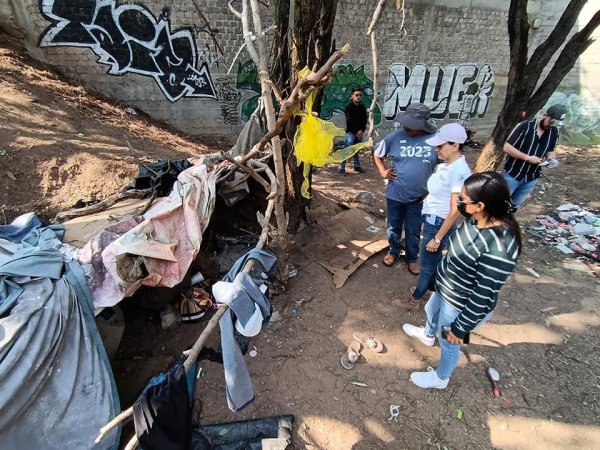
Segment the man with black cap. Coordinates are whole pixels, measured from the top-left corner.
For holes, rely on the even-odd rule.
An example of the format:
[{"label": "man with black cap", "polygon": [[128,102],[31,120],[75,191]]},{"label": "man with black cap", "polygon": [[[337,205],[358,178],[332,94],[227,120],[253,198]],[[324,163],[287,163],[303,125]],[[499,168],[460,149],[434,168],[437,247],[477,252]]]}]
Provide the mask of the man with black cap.
[{"label": "man with black cap", "polygon": [[[422,220],[422,208],[423,200],[427,194],[427,181],[434,169],[437,162],[437,155],[434,147],[425,142],[438,129],[430,120],[430,109],[424,104],[414,103],[407,106],[406,111],[395,119],[403,127],[391,134],[378,144],[374,152],[374,162],[382,177],[388,181],[386,191],[389,252],[383,259],[383,265],[392,266],[400,254],[400,241],[403,228],[405,236],[405,259],[409,271],[417,276],[420,272],[418,258],[420,235]],[[387,169],[383,158],[389,158],[392,166]]]},{"label": "man with black cap", "polygon": [[566,114],[566,108],[561,105],[553,105],[537,119],[522,122],[513,130],[503,148],[504,152],[508,155],[502,174],[510,189],[512,203],[518,208],[535,187],[542,174],[541,167],[556,168],[559,163],[556,157],[555,149],[559,136],[559,128],[563,124]]}]

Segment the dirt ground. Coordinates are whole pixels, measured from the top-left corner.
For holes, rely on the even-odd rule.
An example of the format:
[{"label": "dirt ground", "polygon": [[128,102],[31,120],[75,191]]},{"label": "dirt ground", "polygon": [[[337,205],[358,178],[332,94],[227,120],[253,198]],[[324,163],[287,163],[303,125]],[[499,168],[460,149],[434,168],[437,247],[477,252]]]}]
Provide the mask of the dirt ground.
[{"label": "dirt ground", "polygon": [[[389,269],[381,264],[382,253],[371,258],[353,274],[342,288],[335,289],[330,273],[317,263],[306,242],[320,237],[318,222],[301,232],[289,261],[299,270],[284,293],[273,298],[275,319],[251,344],[259,354],[254,358],[246,357],[257,394],[254,402],[236,415],[226,408],[222,365],[201,361],[205,376],[200,382],[203,423],[242,420],[280,414],[295,415],[294,449],[490,449],[600,449],[600,350],[599,281],[594,275],[562,269],[564,254],[527,236],[519,264],[502,291],[500,301],[492,322],[478,330],[470,345],[464,347],[460,363],[446,391],[422,391],[409,382],[409,372],[436,365],[440,347],[426,347],[405,337],[401,329],[402,322],[423,323],[422,315],[397,312],[389,302],[405,294],[415,281],[402,262]],[[103,198],[122,188],[137,173],[135,158],[146,161],[187,156],[215,150],[105,101],[91,98],[81,89],[70,86],[38,64],[32,63],[14,44],[5,40],[0,47],[0,222],[5,223],[23,212],[34,211],[47,218],[83,199]],[[121,347],[113,366],[124,408],[131,404],[149,377],[166,368],[200,333],[207,322],[161,330],[157,313],[138,311],[130,304],[123,304],[128,321]],[[600,148],[559,147],[560,167],[548,171],[540,186],[518,214],[523,226],[565,202],[575,203],[599,211]],[[334,213],[341,210],[337,202],[363,208],[375,216],[384,217],[383,183],[372,164],[364,157],[367,173],[338,176],[336,167],[323,168],[314,175],[315,198],[313,208],[323,207]],[[353,371],[342,369],[339,356],[351,342],[354,331],[371,332],[385,344],[385,352],[377,354],[365,349]],[[484,372],[491,365],[501,373],[502,398],[494,398]],[[374,194],[377,203],[370,207],[352,202],[361,190]],[[398,420],[388,420],[391,404],[400,406]],[[207,346],[218,348],[218,335],[213,335]],[[525,270],[531,267],[542,276],[535,279]],[[469,149],[466,156],[473,162],[478,152]],[[123,430],[128,439],[132,428]],[[135,151],[128,150],[127,139]]]}]

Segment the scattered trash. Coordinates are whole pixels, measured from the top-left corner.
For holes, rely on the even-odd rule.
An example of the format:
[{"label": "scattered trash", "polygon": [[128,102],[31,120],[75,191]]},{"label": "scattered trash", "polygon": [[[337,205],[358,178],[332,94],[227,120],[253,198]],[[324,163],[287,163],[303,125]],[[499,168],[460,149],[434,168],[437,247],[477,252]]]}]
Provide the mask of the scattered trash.
[{"label": "scattered trash", "polygon": [[137,113],[133,108],[129,107],[127,108],[125,108],[125,112],[126,112],[131,115],[137,115]]},{"label": "scattered trash", "polygon": [[294,307],[290,309],[290,315],[293,317],[297,317],[299,315],[299,311],[298,308]]},{"label": "scattered trash", "polygon": [[369,216],[366,216],[364,217],[367,222],[372,225],[375,223],[375,220]]},{"label": "scattered trash", "polygon": [[222,428],[219,432],[219,436],[224,436],[228,434],[229,430],[225,428]]},{"label": "scattered trash", "polygon": [[563,261],[563,268],[570,270],[582,272],[590,273],[591,271],[590,267],[584,262],[579,260],[573,259],[567,259]]},{"label": "scattered trash", "polygon": [[456,418],[460,420],[462,420],[464,416],[463,413],[463,411],[461,409],[457,409],[456,412]]},{"label": "scattered trash", "polygon": [[195,284],[199,283],[204,280],[204,277],[202,273],[200,272],[198,272],[192,276],[191,279],[191,285],[195,285]]},{"label": "scattered trash", "polygon": [[379,209],[379,212],[383,214],[385,211],[383,209]]},{"label": "scattered trash", "polygon": [[502,400],[502,404],[505,408],[506,407],[510,406],[510,400],[507,399],[503,397]]},{"label": "scattered trash", "polygon": [[389,421],[394,420],[395,422],[399,421],[397,419],[400,413],[400,405],[395,405],[391,404],[389,408],[390,416],[387,420]]},{"label": "scattered trash", "polygon": [[253,349],[249,351],[249,356],[253,358],[255,358],[258,354],[258,352],[256,346],[253,346]]},{"label": "scattered trash", "polygon": [[171,307],[171,305],[167,305],[160,313],[161,323],[161,329],[168,329],[174,326],[178,323],[180,319],[178,311]]},{"label": "scattered trash", "polygon": [[365,383],[360,381],[350,381],[351,384],[358,386],[364,387],[368,387],[369,386]]},{"label": "scattered trash", "polygon": [[8,152],[4,149],[0,149],[0,156],[5,156],[7,153]]},{"label": "scattered trash", "polygon": [[298,275],[298,271],[293,265],[289,264],[288,265],[288,279],[296,277]]},{"label": "scattered trash", "polygon": [[561,243],[556,246],[557,249],[566,254],[574,254],[575,252],[565,245],[566,244]]},{"label": "scattered trash", "polygon": [[530,274],[536,278],[540,278],[540,276],[533,268],[527,267],[526,269]]},{"label": "scattered trash", "polygon": [[6,171],[6,175],[11,179],[14,181],[17,181],[17,179],[15,175],[11,172],[10,171]]},{"label": "scattered trash", "polygon": [[600,216],[595,212],[586,210],[577,205],[568,203],[556,208],[557,217],[546,215],[537,217],[538,224],[527,229],[527,233],[546,243],[554,246],[564,254],[572,254],[576,253],[595,261],[600,261]]},{"label": "scattered trash", "polygon": [[375,206],[376,204],[376,200],[373,194],[369,192],[363,191],[364,192],[359,192],[355,197],[355,201],[369,206]]},{"label": "scattered trash", "polygon": [[373,225],[369,226],[366,230],[372,233],[377,233],[382,230],[380,229],[382,228],[377,227]]},{"label": "scattered trash", "polygon": [[496,398],[497,397],[501,395],[501,391],[499,387],[498,383],[500,379],[500,375],[497,369],[493,368],[494,367],[490,367],[486,369],[486,375],[490,382],[492,389],[493,394]]}]

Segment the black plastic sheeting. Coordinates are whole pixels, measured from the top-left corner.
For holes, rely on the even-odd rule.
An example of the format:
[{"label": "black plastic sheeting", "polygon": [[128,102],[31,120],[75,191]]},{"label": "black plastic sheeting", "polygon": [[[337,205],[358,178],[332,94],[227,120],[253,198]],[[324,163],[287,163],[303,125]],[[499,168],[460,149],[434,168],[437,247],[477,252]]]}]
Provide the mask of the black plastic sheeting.
[{"label": "black plastic sheeting", "polygon": [[151,188],[158,198],[169,195],[176,180],[180,173],[193,165],[186,159],[179,160],[160,160],[156,162],[148,164],[140,164],[138,175],[134,181],[123,190],[126,191],[134,189],[142,190]]},{"label": "black plastic sheeting", "polygon": [[294,415],[276,416],[252,420],[203,426],[194,429],[192,433],[191,450],[286,450],[291,443]]}]

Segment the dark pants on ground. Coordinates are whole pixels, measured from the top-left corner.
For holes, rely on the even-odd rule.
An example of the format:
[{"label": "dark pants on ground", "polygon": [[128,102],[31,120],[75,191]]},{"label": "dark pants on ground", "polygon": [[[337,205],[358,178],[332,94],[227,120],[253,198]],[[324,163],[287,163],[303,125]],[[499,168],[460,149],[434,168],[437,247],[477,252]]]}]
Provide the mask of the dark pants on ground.
[{"label": "dark pants on ground", "polygon": [[387,198],[387,216],[388,222],[387,235],[390,248],[388,253],[397,258],[400,253],[402,231],[404,227],[405,241],[405,261],[412,264],[418,260],[419,252],[419,244],[422,219],[421,215],[422,209],[422,199],[409,203],[401,203]]}]

